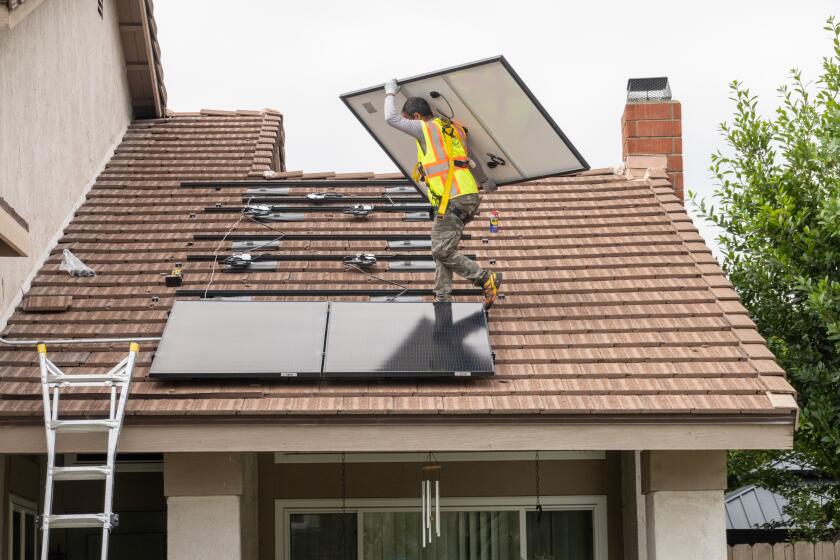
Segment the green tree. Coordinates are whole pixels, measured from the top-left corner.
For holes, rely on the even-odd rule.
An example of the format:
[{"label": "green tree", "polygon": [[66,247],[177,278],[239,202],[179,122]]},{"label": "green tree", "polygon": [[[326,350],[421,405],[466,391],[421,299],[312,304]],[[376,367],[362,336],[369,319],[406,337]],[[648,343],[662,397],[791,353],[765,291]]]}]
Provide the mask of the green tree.
[{"label": "green tree", "polygon": [[[728,147],[713,154],[711,169],[717,182],[711,201],[699,200],[693,192],[690,196],[699,214],[718,228],[723,267],[796,390],[801,416],[792,452],[732,452],[729,463],[731,488],[753,482],[785,496],[790,501],[786,512],[792,519],[798,538],[813,540],[840,536],[840,334],[840,102],[840,24],[830,17],[825,28],[833,37],[833,54],[823,59],[821,77],[814,83],[805,83],[799,70],[793,69],[788,83],[779,88],[781,104],[771,117],[762,116],[757,109],[757,98],[740,82],[731,83],[734,118],[719,127]],[[815,475],[806,484],[800,475],[776,467],[781,461],[810,467]]]}]

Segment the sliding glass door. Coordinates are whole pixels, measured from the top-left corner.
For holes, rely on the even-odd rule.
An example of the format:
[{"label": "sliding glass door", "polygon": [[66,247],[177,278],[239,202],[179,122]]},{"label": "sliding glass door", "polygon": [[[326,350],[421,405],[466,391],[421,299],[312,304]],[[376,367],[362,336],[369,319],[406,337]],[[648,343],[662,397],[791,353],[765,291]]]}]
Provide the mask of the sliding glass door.
[{"label": "sliding glass door", "polygon": [[441,534],[424,547],[421,538],[421,512],[408,500],[360,500],[349,503],[343,512],[315,500],[309,509],[304,502],[290,503],[278,501],[278,560],[571,560],[604,560],[606,556],[606,540],[605,501],[604,497],[592,497],[592,503],[566,504],[568,498],[543,498],[544,510],[537,512],[531,503],[516,504],[515,500],[499,498],[498,505],[492,505],[492,499],[463,499],[459,505],[450,501],[441,513]]},{"label": "sliding glass door", "polygon": [[363,512],[363,544],[364,560],[419,560],[444,558],[454,560],[486,559],[491,560],[518,560],[520,552],[519,513],[514,511],[450,511],[441,513],[441,535],[424,548],[420,542],[421,512]]}]

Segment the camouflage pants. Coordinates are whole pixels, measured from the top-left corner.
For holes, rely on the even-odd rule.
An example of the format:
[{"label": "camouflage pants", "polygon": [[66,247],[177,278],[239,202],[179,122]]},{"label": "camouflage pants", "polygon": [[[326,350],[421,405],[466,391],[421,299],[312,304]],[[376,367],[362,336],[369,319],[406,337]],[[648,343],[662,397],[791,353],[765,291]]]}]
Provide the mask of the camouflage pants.
[{"label": "camouflage pants", "polygon": [[[481,285],[485,272],[479,265],[459,252],[459,246],[464,228],[464,222],[448,209],[444,216],[436,216],[431,235],[431,251],[436,263],[435,285],[434,289],[436,301],[451,301],[453,272],[477,285]],[[450,199],[449,208],[456,207],[468,215],[474,215],[478,210],[480,199],[478,194],[470,194]]]}]

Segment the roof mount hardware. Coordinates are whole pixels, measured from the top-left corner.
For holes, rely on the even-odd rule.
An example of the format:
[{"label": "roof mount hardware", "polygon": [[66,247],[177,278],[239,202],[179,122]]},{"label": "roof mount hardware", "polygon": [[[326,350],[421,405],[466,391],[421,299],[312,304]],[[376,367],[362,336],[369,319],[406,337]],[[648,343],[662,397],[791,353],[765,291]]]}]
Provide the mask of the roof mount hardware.
[{"label": "roof mount hardware", "polygon": [[343,210],[343,213],[351,215],[356,218],[360,218],[363,219],[367,218],[374,209],[373,205],[363,204],[356,204],[352,206]]},{"label": "roof mount hardware", "polygon": [[389,263],[389,271],[413,271],[418,272],[435,270],[436,264],[433,260],[419,259],[411,258],[413,259],[394,260]]},{"label": "roof mount hardware", "polygon": [[377,257],[370,253],[361,252],[353,256],[344,257],[343,262],[346,265],[352,265],[364,268],[368,268],[374,266],[377,261]]},{"label": "roof mount hardware", "polygon": [[265,216],[259,216],[258,218],[262,221],[287,222],[304,221],[305,217],[303,212],[273,212]]},{"label": "roof mount hardware", "polygon": [[289,187],[258,187],[256,188],[251,188],[246,190],[246,195],[264,195],[285,196],[289,194]]},{"label": "roof mount hardware", "polygon": [[258,217],[262,217],[269,216],[272,212],[272,207],[265,205],[248,205],[242,209],[242,213],[248,216]]},{"label": "roof mount hardware", "polygon": [[305,195],[308,200],[317,202],[326,200],[331,199],[339,199],[343,197],[340,193],[324,192],[312,192]]},{"label": "roof mount hardware", "polygon": [[240,254],[235,254],[228,257],[224,260],[224,264],[231,269],[241,270],[249,268],[253,261],[251,253],[238,253]]},{"label": "roof mount hardware", "polygon": [[258,241],[235,241],[231,243],[231,251],[246,252],[249,250],[259,249],[270,250],[279,249],[281,241],[278,239],[262,242]]},{"label": "roof mount hardware", "polygon": [[412,194],[416,193],[416,191],[413,187],[405,185],[390,187],[385,189],[385,194],[407,194],[411,193]]},{"label": "roof mount hardware", "polygon": [[388,248],[392,250],[396,249],[417,250],[431,248],[431,239],[421,240],[412,239],[410,240],[398,240],[388,241]]}]

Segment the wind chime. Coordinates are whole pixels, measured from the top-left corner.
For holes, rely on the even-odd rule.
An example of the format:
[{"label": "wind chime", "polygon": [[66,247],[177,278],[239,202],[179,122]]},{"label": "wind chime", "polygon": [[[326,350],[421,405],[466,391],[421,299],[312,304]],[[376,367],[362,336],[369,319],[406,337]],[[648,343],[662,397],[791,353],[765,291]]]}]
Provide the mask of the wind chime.
[{"label": "wind chime", "polygon": [[423,548],[431,544],[434,537],[440,537],[440,485],[441,465],[432,462],[433,457],[430,452],[427,463],[421,467],[422,536],[422,544]]}]

